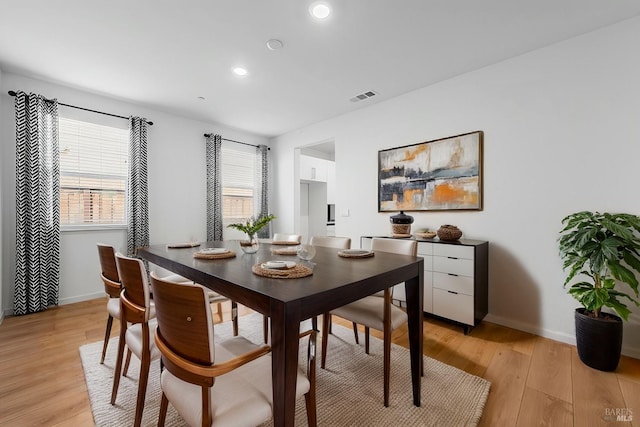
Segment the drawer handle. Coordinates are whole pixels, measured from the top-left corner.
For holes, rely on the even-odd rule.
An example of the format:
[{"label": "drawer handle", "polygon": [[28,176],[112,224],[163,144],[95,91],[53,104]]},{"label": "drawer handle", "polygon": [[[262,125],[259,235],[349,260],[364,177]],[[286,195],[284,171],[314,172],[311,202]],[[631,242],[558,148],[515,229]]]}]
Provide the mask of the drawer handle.
[{"label": "drawer handle", "polygon": [[447,292],[453,294],[458,295],[458,293],[453,291],[448,290]]},{"label": "drawer handle", "polygon": [[458,277],[459,275],[458,274],[448,273],[447,274],[451,276]]},{"label": "drawer handle", "polygon": [[446,258],[451,259],[456,259],[456,260],[460,258],[456,257],[449,256]]}]

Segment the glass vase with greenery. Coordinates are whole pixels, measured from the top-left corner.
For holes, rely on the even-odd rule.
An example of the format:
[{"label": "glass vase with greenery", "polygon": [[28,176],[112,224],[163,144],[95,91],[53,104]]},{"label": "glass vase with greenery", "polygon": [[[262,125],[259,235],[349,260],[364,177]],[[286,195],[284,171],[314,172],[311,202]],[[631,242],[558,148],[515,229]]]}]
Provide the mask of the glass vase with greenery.
[{"label": "glass vase with greenery", "polygon": [[230,224],[226,227],[235,229],[245,233],[248,237],[248,240],[239,242],[241,249],[246,253],[256,253],[259,247],[259,242],[256,234],[273,220],[276,218],[273,214],[268,214],[257,218],[253,217],[249,218],[243,223],[236,223]]}]

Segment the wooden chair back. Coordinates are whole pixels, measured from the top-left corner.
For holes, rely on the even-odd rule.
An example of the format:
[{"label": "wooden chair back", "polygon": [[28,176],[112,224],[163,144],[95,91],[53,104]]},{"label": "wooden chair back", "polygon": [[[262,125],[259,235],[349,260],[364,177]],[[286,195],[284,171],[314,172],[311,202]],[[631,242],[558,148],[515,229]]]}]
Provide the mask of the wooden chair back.
[{"label": "wooden chair back", "polygon": [[150,292],[145,265],[140,259],[127,257],[119,253],[116,253],[116,263],[123,288],[120,296],[122,304],[122,308],[127,309],[127,321],[134,323],[141,323],[149,320],[150,308]]},{"label": "wooden chair back", "polygon": [[310,245],[330,248],[343,249],[350,249],[351,245],[351,239],[347,237],[321,236],[311,236]]},{"label": "wooden chair back", "polygon": [[206,291],[203,287],[196,285],[174,283],[159,278],[152,272],[151,277],[151,286],[153,291],[159,334],[172,351],[183,358],[201,365],[212,365],[215,361],[215,349],[213,335],[213,321]]},{"label": "wooden chair back", "polygon": [[101,275],[105,288],[105,292],[112,298],[118,298],[120,294],[121,286],[115,258],[115,250],[113,246],[98,243],[97,245],[101,269]]}]

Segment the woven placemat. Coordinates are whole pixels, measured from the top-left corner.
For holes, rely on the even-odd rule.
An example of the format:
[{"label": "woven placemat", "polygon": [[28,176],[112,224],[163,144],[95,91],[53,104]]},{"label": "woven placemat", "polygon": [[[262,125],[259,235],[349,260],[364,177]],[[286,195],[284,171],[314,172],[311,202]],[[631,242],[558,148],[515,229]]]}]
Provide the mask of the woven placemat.
[{"label": "woven placemat", "polygon": [[297,255],[298,248],[296,247],[290,247],[286,248],[272,248],[271,251],[273,254],[284,255]]},{"label": "woven placemat", "polygon": [[229,252],[215,254],[217,253],[209,253],[195,252],[193,255],[194,258],[201,259],[210,259],[208,260],[217,259],[221,259],[232,258],[236,256],[236,254],[234,251],[230,250]]},{"label": "woven placemat", "polygon": [[286,245],[290,246],[297,245],[298,243],[294,241],[272,241],[271,244],[274,245]]},{"label": "woven placemat", "polygon": [[354,253],[339,251],[338,254],[340,257],[347,258],[366,258],[375,256],[373,251],[369,251],[365,253]]},{"label": "woven placemat", "polygon": [[175,243],[169,244],[168,243],[167,248],[191,248],[200,246],[200,243],[196,242],[187,242],[185,243]]},{"label": "woven placemat", "polygon": [[312,275],[313,271],[312,269],[306,266],[300,264],[296,264],[293,268],[279,270],[273,269],[266,269],[262,268],[260,264],[255,264],[252,268],[253,273],[264,277],[275,278],[282,278],[289,279],[306,277]]}]

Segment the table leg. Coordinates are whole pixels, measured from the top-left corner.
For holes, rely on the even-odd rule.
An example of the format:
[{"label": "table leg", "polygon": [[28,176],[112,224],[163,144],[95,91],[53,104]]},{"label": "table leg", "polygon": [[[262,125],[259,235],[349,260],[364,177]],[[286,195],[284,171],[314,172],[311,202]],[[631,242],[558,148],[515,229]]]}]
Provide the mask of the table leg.
[{"label": "table leg", "polygon": [[273,406],[274,427],[293,426],[295,420],[296,388],[298,365],[299,333],[300,325],[300,313],[296,310],[292,310],[281,306],[272,311],[271,322]]},{"label": "table leg", "polygon": [[423,359],[423,283],[422,268],[420,268],[419,275],[405,282],[405,287],[407,299],[407,310],[410,351],[411,371],[414,405],[419,407],[421,404],[421,375]]}]

